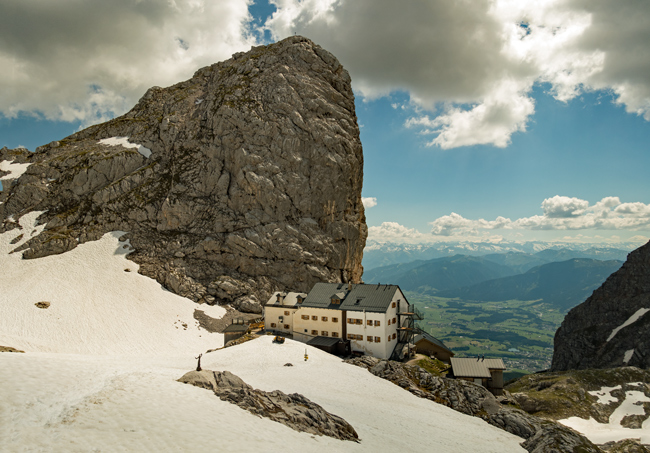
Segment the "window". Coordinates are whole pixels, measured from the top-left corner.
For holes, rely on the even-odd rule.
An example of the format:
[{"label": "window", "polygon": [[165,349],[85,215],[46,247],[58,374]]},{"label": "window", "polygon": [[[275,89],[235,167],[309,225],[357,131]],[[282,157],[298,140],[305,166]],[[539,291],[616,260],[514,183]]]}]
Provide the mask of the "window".
[{"label": "window", "polygon": [[311,333],[313,335],[318,335],[318,331],[316,330],[312,330]]},{"label": "window", "polygon": [[392,321],[394,325],[396,322],[396,318],[392,318],[394,319]]},{"label": "window", "polygon": [[347,337],[349,340],[353,340],[355,339],[355,335],[351,334],[348,334]]},{"label": "window", "polygon": [[361,340],[363,340],[363,335],[356,335],[356,339],[359,340],[363,341]]},{"label": "window", "polygon": [[302,304],[303,300],[304,300],[302,296],[298,296],[297,299],[298,304]]},{"label": "window", "polygon": [[334,296],[331,300],[331,303],[334,304],[340,304],[341,302],[341,300],[335,297]]},{"label": "window", "polygon": [[373,321],[371,320],[367,320],[367,324],[368,326],[372,326],[373,325]]},{"label": "window", "polygon": [[363,323],[363,320],[361,319],[355,319],[355,324],[360,325],[364,324]]},{"label": "window", "polygon": [[348,339],[353,340],[363,340],[363,336],[361,335],[352,334],[348,334]]},{"label": "window", "polygon": [[392,302],[392,308],[396,308],[396,302]]},{"label": "window", "polygon": [[369,342],[373,342],[373,337],[371,336],[367,336],[367,341]]},{"label": "window", "polygon": [[290,312],[288,311],[284,311],[284,315],[288,316],[289,314],[290,316]]},{"label": "window", "polygon": [[352,318],[348,318],[347,322],[349,323],[347,324],[353,324],[354,322],[354,321]]},{"label": "window", "polygon": [[390,342],[391,341],[391,337],[389,334],[387,341]]},{"label": "window", "polygon": [[332,318],[332,322],[338,322],[338,318],[334,317]]},{"label": "window", "polygon": [[328,335],[328,331],[321,331],[321,336],[323,336],[327,337]]},{"label": "window", "polygon": [[391,325],[391,320],[389,319],[388,318],[387,325]]},{"label": "window", "polygon": [[393,333],[392,335],[392,339],[396,339],[396,333]]},{"label": "window", "polygon": [[374,337],[374,342],[379,343],[380,343],[381,340],[380,337],[376,337],[378,336]]},{"label": "window", "polygon": [[312,315],[311,319],[315,321],[319,320],[318,319],[318,316]]},{"label": "window", "polygon": [[276,326],[276,323],[272,323],[269,325],[273,328],[277,327]]},{"label": "window", "polygon": [[322,316],[321,319],[323,321],[328,321],[328,317],[324,316]]},{"label": "window", "polygon": [[339,337],[339,336],[338,332],[332,332],[331,336],[334,337]]},{"label": "window", "polygon": [[284,329],[288,330],[290,329],[290,325],[286,324],[284,324]]},{"label": "window", "polygon": [[305,320],[309,320],[309,316],[307,315],[303,315],[302,314],[301,319]]},{"label": "window", "polygon": [[374,323],[375,326],[380,326],[380,322],[379,320],[375,320]]}]

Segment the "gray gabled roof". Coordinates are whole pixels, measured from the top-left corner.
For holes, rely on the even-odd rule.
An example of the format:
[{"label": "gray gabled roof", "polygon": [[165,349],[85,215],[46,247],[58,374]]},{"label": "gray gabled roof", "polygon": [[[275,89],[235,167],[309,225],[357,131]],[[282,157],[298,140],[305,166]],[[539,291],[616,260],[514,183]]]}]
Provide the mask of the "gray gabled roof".
[{"label": "gray gabled roof", "polygon": [[450,358],[453,373],[455,377],[478,378],[491,378],[490,369],[504,370],[506,369],[503,363],[502,359],[488,359],[466,358]]},{"label": "gray gabled roof", "polygon": [[[350,291],[347,283],[316,283],[305,299],[301,306],[306,307],[355,311],[361,311],[385,313],[389,307],[395,293],[400,288],[396,285],[352,284],[352,288]],[[332,304],[331,301],[334,296],[342,300],[340,304]]]},{"label": "gray gabled roof", "polygon": [[448,348],[444,345],[444,343],[431,335],[423,331],[422,332],[414,336],[413,343],[416,344],[423,339],[428,341],[438,346],[452,354],[454,353]]}]

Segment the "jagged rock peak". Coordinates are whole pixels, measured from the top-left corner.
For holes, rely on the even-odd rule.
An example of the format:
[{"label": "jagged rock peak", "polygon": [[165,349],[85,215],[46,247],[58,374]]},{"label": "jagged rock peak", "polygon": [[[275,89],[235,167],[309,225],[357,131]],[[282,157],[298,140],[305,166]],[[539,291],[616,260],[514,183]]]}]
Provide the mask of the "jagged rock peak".
[{"label": "jagged rock peak", "polygon": [[5,181],[5,191],[0,193],[0,218],[4,219],[2,230],[16,228],[18,218],[29,211],[47,211],[38,218],[46,230],[19,250],[26,259],[61,253],[116,229],[127,232],[135,251],[129,257],[140,265],[140,272],[154,278],[174,292],[197,301],[231,303],[245,311],[260,311],[260,304],[272,291],[287,289],[306,291],[317,281],[359,281],[363,271],[361,263],[367,232],[361,196],[363,172],[363,156],[349,75],[334,56],[306,38],[294,36],[277,43],[233,55],[231,59],[198,70],[191,79],[166,88],[152,87],[129,113],[36,149],[35,154],[24,150],[0,149],[0,161],[30,163],[24,174],[17,179]]},{"label": "jagged rock peak", "polygon": [[622,267],[608,278],[586,301],[572,309],[566,316],[555,336],[552,366],[553,371],[594,368],[610,368],[623,366],[650,367],[650,242],[631,252]]}]

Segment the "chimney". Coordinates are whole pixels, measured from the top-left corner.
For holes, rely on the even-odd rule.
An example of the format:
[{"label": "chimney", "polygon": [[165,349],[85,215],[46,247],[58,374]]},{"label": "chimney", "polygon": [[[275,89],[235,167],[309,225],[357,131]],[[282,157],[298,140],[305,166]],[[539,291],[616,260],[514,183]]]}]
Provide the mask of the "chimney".
[{"label": "chimney", "polygon": [[348,291],[352,291],[352,283],[350,280],[348,283]]}]

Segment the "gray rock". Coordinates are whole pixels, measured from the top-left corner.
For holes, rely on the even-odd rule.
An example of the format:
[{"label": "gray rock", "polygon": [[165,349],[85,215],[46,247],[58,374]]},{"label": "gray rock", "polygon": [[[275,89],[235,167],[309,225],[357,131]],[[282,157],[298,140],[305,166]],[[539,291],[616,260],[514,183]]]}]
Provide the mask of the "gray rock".
[{"label": "gray rock", "polygon": [[531,453],[572,453],[576,452],[595,453],[603,451],[582,435],[556,422],[533,416],[519,409],[502,406],[494,395],[482,386],[466,381],[435,376],[418,366],[366,357],[345,360],[346,362],[367,369],[376,376],[386,379],[406,389],[415,395],[439,403],[465,414],[479,417],[493,425],[525,439],[521,446]]},{"label": "gray rock", "polygon": [[[367,232],[361,194],[363,171],[363,156],[349,75],[335,57],[306,38],[294,36],[280,42],[235,55],[231,59],[198,70],[191,79],[167,88],[152,87],[129,113],[38,148],[35,153],[1,148],[0,160],[32,163],[18,180],[8,181],[0,195],[0,232],[18,227],[15,220],[33,210],[46,211],[37,220],[47,228],[20,249],[26,259],[62,253],[113,230],[125,230],[135,251],[128,258],[140,264],[140,272],[155,279],[174,293],[205,303],[230,303],[240,311],[261,313],[261,304],[275,290],[309,291],[315,282],[359,282],[363,271],[361,263]],[[132,148],[98,143],[110,137],[124,137],[151,150],[149,158]]]},{"label": "gray rock", "polygon": [[252,388],[237,376],[227,371],[222,372],[216,371],[203,370],[188,372],[177,381],[212,390],[221,399],[232,403],[256,415],[268,418],[285,425],[297,431],[320,435],[324,435],[342,440],[358,441],[358,436],[353,427],[342,418],[328,412],[302,395],[296,393],[288,395],[280,391],[267,392]]},{"label": "gray rock", "polygon": [[[650,313],[646,313],[635,322],[621,329],[610,339],[614,330],[622,325],[640,309],[650,309],[650,242],[630,253],[627,260],[620,269],[609,277],[586,301],[570,310],[555,335],[553,359],[551,369],[555,371],[595,368],[611,368],[629,365],[644,369],[650,367]],[[625,363],[626,351],[634,351]]]}]

